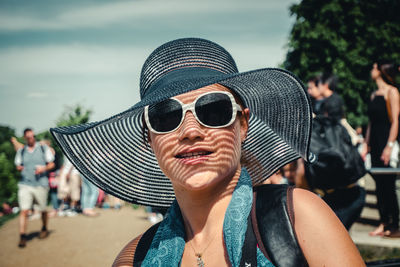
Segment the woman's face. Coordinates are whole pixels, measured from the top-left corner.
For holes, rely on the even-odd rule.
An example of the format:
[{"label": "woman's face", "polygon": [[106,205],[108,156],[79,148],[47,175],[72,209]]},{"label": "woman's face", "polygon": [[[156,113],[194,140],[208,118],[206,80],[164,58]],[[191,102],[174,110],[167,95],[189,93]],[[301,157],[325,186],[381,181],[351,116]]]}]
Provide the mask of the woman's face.
[{"label": "woman's face", "polygon": [[[170,133],[164,134],[155,134],[149,130],[149,141],[161,169],[164,173],[171,181],[175,189],[188,190],[201,190],[210,187],[219,183],[223,183],[232,178],[236,171],[240,170],[241,143],[244,141],[247,133],[249,110],[245,109],[241,117],[237,112],[237,117],[233,124],[224,128],[209,128],[202,125],[195,118],[191,111],[186,112],[184,120],[178,129]],[[215,84],[174,97],[185,104],[191,103],[200,95],[206,92],[213,91],[226,91],[231,92],[226,87]]]},{"label": "woman's face", "polygon": [[380,71],[379,71],[377,63],[374,63],[372,68],[371,71],[371,76],[372,80],[376,80],[380,75]]}]

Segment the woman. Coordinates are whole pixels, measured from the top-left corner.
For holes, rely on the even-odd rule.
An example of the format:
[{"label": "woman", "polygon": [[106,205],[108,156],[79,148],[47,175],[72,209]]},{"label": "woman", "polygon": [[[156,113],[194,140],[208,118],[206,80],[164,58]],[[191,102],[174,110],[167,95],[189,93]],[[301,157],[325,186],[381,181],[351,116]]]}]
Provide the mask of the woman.
[{"label": "woman", "polygon": [[[302,254],[287,266],[299,266],[304,258],[310,266],[332,265],[363,266],[363,262],[357,250],[343,227],[329,208],[313,194],[300,190],[289,193],[293,200],[293,207],[296,217],[292,227],[287,216],[282,218],[274,214],[267,220],[258,206],[273,204],[276,198],[271,198],[284,185],[265,185],[273,189],[270,194],[260,194],[256,197],[270,197],[271,201],[257,201],[257,218],[252,218],[253,185],[260,184],[282,166],[300,156],[309,159],[308,145],[311,123],[311,110],[305,90],[297,78],[285,71],[276,69],[263,69],[240,74],[230,54],[219,45],[203,39],[187,38],[169,42],[156,49],[145,62],[141,75],[141,101],[127,111],[102,122],[70,128],[51,129],[53,134],[68,155],[85,176],[109,193],[128,201],[145,205],[162,207],[171,206],[166,217],[162,222],[128,244],[114,262],[114,266],[229,266],[273,266],[271,262],[279,265],[298,250]],[[283,249],[276,250],[267,242],[259,242],[255,232],[265,235],[264,228],[269,225],[262,223],[264,219],[272,222],[275,226],[290,225],[288,235],[297,245],[292,248],[279,241]],[[284,235],[274,232],[268,241],[275,241]],[[266,256],[264,248],[276,251]]]},{"label": "woman", "polygon": [[[398,90],[395,86],[395,77],[398,72],[397,68],[394,64],[388,63],[374,63],[371,72],[371,77],[375,82],[378,89],[372,93],[370,102],[368,108],[369,124],[367,129],[363,153],[364,159],[369,149],[371,156],[371,161],[372,167],[389,167],[390,159],[392,151],[398,136],[399,120],[399,94]],[[373,236],[380,235],[384,235],[388,237],[400,237],[399,226],[399,208],[395,189],[396,175],[373,175],[376,185],[376,191],[377,201],[381,224],[373,231],[369,234]]]}]

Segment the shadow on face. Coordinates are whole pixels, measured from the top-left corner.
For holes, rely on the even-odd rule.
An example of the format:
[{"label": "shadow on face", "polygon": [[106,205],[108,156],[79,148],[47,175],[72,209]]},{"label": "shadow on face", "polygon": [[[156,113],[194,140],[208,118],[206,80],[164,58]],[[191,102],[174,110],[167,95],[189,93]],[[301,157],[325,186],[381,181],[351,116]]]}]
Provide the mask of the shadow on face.
[{"label": "shadow on face", "polygon": [[[178,129],[170,133],[164,134],[156,134],[149,131],[149,141],[152,149],[158,161],[160,168],[171,181],[175,190],[202,190],[218,184],[228,184],[236,172],[240,171],[241,142],[246,138],[248,123],[248,110],[247,108],[244,115],[236,116],[234,123],[224,128],[211,128],[201,125],[190,111],[187,112],[183,122]],[[185,104],[193,102],[198,96],[206,92],[215,91],[226,91],[230,92],[229,88],[216,84],[208,86],[174,97]]]}]

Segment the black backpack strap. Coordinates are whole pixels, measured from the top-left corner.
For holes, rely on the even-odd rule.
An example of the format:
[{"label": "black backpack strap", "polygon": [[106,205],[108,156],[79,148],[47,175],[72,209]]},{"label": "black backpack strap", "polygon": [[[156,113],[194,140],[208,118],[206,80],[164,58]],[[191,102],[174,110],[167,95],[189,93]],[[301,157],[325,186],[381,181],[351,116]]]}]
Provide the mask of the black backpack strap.
[{"label": "black backpack strap", "polygon": [[251,214],[250,213],[248,217],[247,230],[245,236],[244,243],[242,249],[242,254],[241,261],[239,266],[248,267],[252,266],[253,267],[257,266],[257,240],[255,234],[253,230]]},{"label": "black backpack strap", "polygon": [[20,153],[21,157],[21,166],[24,166],[24,163],[23,156],[25,152],[26,148],[26,146],[23,146],[22,150],[21,148],[21,155]]},{"label": "black backpack strap", "polygon": [[270,261],[276,266],[308,266],[298,242],[294,229],[293,194],[293,188],[285,185],[276,185],[270,184],[259,186],[254,189],[256,195],[254,199],[256,209],[252,208],[253,226],[259,248]]},{"label": "black backpack strap", "polygon": [[154,237],[161,222],[159,222],[148,229],[142,236],[136,248],[133,260],[133,267],[137,267],[141,266],[142,263],[145,258]]},{"label": "black backpack strap", "polygon": [[256,209],[257,195],[257,191],[254,191],[253,194],[253,202],[250,217],[251,215],[251,221],[253,230],[256,238],[257,244],[259,248],[266,258],[270,261],[272,261],[271,260],[263,243],[262,240],[258,225],[258,222],[256,214]]}]

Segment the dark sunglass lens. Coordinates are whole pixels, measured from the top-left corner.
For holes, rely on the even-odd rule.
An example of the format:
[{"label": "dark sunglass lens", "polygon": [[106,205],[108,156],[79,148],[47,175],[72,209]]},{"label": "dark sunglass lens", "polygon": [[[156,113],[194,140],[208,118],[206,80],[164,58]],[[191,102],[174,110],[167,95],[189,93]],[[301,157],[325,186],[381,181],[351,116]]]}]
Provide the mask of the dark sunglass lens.
[{"label": "dark sunglass lens", "polygon": [[173,99],[168,99],[164,101],[148,107],[148,116],[151,127],[155,130],[159,132],[167,132],[172,130],[176,128],[179,124],[181,120],[182,114],[182,108],[181,104],[177,101]]},{"label": "dark sunglass lens", "polygon": [[232,104],[229,97],[227,95],[220,93],[214,93],[203,96],[197,100],[195,107],[196,114],[200,121],[206,125],[213,127],[223,126],[229,123],[232,117],[233,112],[232,111]]}]

